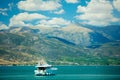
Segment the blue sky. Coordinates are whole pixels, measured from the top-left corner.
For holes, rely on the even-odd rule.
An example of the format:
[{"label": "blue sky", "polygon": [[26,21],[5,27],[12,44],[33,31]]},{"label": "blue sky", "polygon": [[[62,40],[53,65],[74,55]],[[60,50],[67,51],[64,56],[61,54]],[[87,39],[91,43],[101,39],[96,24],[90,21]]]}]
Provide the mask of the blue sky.
[{"label": "blue sky", "polygon": [[101,26],[116,25],[120,25],[120,0],[0,0],[0,29],[5,29],[9,27],[18,26],[18,27],[23,26],[38,26],[53,27],[57,27],[66,26],[70,24],[75,24],[77,23],[90,25],[95,26]]}]

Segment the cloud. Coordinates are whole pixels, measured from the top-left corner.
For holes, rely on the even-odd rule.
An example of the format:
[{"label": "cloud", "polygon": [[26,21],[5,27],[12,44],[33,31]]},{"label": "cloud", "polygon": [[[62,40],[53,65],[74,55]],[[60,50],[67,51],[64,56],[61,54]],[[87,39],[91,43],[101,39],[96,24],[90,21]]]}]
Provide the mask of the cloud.
[{"label": "cloud", "polygon": [[14,5],[14,3],[9,3],[8,5],[9,7],[10,12],[11,11]]},{"label": "cloud", "polygon": [[111,1],[105,0],[91,0],[91,2],[89,2],[87,6],[80,6],[80,4],[77,8],[77,13],[81,13],[75,17],[78,18],[76,19],[83,20],[84,23],[87,24],[93,25],[96,26],[105,26],[111,24],[109,23],[113,23],[119,21],[119,19],[113,16],[112,12],[113,10],[113,8],[110,2]]},{"label": "cloud", "polygon": [[115,8],[119,11],[120,11],[120,0],[113,0],[113,4]]},{"label": "cloud", "polygon": [[7,16],[9,15],[5,12],[1,12],[0,10],[0,14],[2,14],[3,16]]},{"label": "cloud", "polygon": [[4,16],[8,16],[7,11],[9,10],[6,8],[0,8],[0,14]]},{"label": "cloud", "polygon": [[33,25],[32,22],[36,20],[36,21],[41,19],[45,19],[49,18],[41,14],[36,13],[32,13],[30,14],[26,12],[23,13],[21,13],[17,15],[15,15],[10,19],[10,23],[9,26],[32,26]]},{"label": "cloud", "polygon": [[78,3],[80,1],[76,0],[64,0],[68,3]]},{"label": "cloud", "polygon": [[7,11],[9,9],[5,8],[0,8],[0,11]]},{"label": "cloud", "polygon": [[8,29],[7,25],[6,25],[1,22],[0,23],[0,30],[7,29]]},{"label": "cloud", "polygon": [[56,14],[63,14],[65,11],[62,9],[58,11],[53,12]]},{"label": "cloud", "polygon": [[11,12],[13,5],[13,3],[9,3],[8,6],[10,8],[0,8],[0,14],[4,16],[8,16],[8,13],[6,13],[10,10]]},{"label": "cloud", "polygon": [[21,27],[24,26],[31,27],[36,26],[51,27],[58,27],[65,26],[71,23],[69,22],[71,21],[66,20],[62,18],[59,18],[55,17],[51,18],[45,16],[41,14],[35,13],[30,13],[32,14],[25,12],[23,13],[22,13],[15,15],[10,19],[10,23],[9,26]]},{"label": "cloud", "polygon": [[62,27],[67,25],[71,23],[71,22],[62,18],[60,18],[54,17],[54,18],[47,20],[41,20],[37,26],[42,26],[45,27],[43,26],[48,27]]},{"label": "cloud", "polygon": [[18,4],[18,8],[22,10],[29,11],[40,11],[38,10],[47,11],[56,10],[60,8],[61,8],[62,5],[59,3],[59,0],[26,0],[24,1],[20,1]]}]

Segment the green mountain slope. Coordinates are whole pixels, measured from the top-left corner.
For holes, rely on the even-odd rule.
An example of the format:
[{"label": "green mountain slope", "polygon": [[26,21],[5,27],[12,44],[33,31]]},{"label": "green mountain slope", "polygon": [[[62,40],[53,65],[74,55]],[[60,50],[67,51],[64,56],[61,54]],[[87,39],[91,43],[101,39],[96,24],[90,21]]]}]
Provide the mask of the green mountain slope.
[{"label": "green mountain slope", "polygon": [[59,61],[64,55],[64,57],[67,56],[75,57],[85,54],[83,50],[82,49],[78,49],[77,47],[75,48],[74,46],[65,44],[56,39],[49,39],[39,35],[33,34],[23,34],[25,33],[21,34],[5,33],[1,33],[0,36],[1,37],[0,40],[0,54],[1,59],[6,61],[15,62],[15,64],[20,63],[20,64],[24,62],[26,63],[27,62],[32,62],[30,61],[34,62],[39,59],[44,58],[48,60],[49,61]]},{"label": "green mountain slope", "polygon": [[[0,64],[6,65],[11,64],[19,65],[23,64],[28,65],[35,64],[38,60],[43,59],[44,59],[50,63],[52,64],[59,65],[118,65],[120,64],[119,53],[120,51],[119,46],[120,46],[119,42],[114,42],[102,45],[101,47],[93,49],[81,47],[75,45],[67,44],[63,42],[58,39],[54,38],[48,38],[44,36],[43,35],[30,33],[29,32],[27,33],[0,33]],[[110,44],[114,44],[114,46],[112,45]]]}]

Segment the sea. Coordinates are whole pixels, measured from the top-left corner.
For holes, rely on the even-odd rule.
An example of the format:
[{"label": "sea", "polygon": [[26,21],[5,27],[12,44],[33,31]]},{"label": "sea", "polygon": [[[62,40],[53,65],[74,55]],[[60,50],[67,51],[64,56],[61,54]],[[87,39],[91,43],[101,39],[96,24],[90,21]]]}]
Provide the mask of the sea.
[{"label": "sea", "polygon": [[35,76],[34,74],[35,66],[0,66],[0,80],[120,80],[120,66],[53,66],[57,68],[56,73],[56,75],[52,76]]}]

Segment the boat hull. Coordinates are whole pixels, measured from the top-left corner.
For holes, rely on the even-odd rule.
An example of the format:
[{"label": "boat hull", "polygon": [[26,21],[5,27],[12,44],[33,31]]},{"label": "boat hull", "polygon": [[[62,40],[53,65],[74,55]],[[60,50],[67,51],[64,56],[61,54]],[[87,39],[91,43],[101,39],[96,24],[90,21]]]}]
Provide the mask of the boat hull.
[{"label": "boat hull", "polygon": [[35,74],[35,76],[54,76],[56,74]]},{"label": "boat hull", "polygon": [[36,76],[51,76],[56,75],[54,73],[46,72],[42,72],[38,70],[36,70],[34,71]]}]

